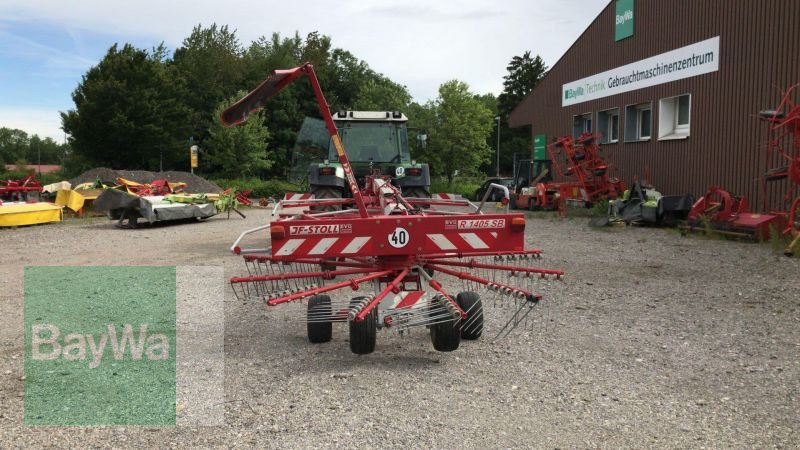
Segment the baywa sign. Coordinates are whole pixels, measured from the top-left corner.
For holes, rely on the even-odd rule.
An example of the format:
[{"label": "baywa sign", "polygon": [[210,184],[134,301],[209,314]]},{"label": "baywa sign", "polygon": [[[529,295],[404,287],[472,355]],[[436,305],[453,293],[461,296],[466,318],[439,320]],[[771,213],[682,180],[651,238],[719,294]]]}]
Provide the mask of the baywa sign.
[{"label": "baywa sign", "polygon": [[639,61],[579,80],[564,84],[562,88],[562,106],[567,106],[678,80],[718,71],[719,67],[719,47],[720,37],[718,36],[697,43]]},{"label": "baywa sign", "polygon": [[99,335],[74,333],[68,334],[59,342],[61,331],[58,326],[51,324],[34,324],[31,329],[32,341],[32,359],[36,361],[46,361],[62,358],[68,361],[86,361],[88,352],[88,368],[94,369],[99,367],[108,346],[110,344],[114,361],[122,361],[127,356],[133,360],[142,360],[143,355],[150,361],[159,360],[164,361],[169,359],[169,338],[164,334],[157,334],[147,335],[148,325],[144,324],[139,327],[138,340],[134,336],[133,327],[129,324],[124,325],[119,340],[116,327],[112,324],[107,324],[107,332]]}]

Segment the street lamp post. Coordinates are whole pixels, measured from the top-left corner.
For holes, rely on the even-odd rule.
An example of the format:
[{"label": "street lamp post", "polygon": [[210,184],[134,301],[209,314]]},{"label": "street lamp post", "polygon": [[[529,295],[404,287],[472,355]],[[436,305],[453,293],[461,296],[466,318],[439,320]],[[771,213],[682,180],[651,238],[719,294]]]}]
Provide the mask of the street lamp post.
[{"label": "street lamp post", "polygon": [[499,168],[500,160],[500,121],[501,117],[496,115],[495,120],[497,123],[497,139],[496,162],[496,177],[500,176]]}]

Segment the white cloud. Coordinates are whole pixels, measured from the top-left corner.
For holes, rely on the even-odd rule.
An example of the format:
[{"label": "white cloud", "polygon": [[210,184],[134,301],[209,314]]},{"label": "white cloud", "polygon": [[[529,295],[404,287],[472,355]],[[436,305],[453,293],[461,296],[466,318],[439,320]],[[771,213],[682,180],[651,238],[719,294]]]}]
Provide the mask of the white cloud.
[{"label": "white cloud", "polygon": [[61,143],[64,139],[64,133],[60,130],[61,124],[61,118],[58,110],[51,108],[21,107],[16,107],[2,106],[0,109],[0,127],[21,129],[30,135],[35,134],[42,138],[49,137]]},{"label": "white cloud", "polygon": [[[64,27],[71,33],[75,30],[87,30],[112,36],[118,41],[134,40],[155,45],[162,41],[174,50],[196,25],[216,23],[236,30],[241,42],[247,44],[260,36],[278,32],[286,36],[317,31],[332,37],[334,46],[346,49],[365,61],[375,70],[408,87],[415,100],[421,102],[436,97],[439,84],[454,78],[466,81],[475,92],[500,94],[506,65],[511,58],[528,50],[541,55],[548,65],[553,65],[610,0],[510,0],[499,2],[484,0],[444,0],[436,2],[425,0],[345,0],[334,3],[317,0],[299,0],[291,2],[268,2],[252,0],[230,0],[224,3],[207,0],[88,0],[74,1],[26,0],[26,2],[0,2],[0,21],[20,21]],[[51,55],[58,63],[60,55]]]}]

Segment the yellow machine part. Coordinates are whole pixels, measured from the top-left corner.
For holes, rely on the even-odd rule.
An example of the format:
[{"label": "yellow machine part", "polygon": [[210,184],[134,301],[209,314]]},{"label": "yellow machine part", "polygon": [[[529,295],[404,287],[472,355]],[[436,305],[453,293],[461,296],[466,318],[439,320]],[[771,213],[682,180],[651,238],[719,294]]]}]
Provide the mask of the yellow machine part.
[{"label": "yellow machine part", "polygon": [[57,192],[55,203],[60,206],[64,206],[77,213],[79,211],[86,206],[86,203],[95,200],[102,191],[101,189],[72,190],[62,189]]},{"label": "yellow machine part", "polygon": [[41,203],[21,204],[6,204],[0,205],[0,227],[8,227],[39,224],[53,222],[60,222],[62,219],[62,207],[51,203],[39,202]]}]

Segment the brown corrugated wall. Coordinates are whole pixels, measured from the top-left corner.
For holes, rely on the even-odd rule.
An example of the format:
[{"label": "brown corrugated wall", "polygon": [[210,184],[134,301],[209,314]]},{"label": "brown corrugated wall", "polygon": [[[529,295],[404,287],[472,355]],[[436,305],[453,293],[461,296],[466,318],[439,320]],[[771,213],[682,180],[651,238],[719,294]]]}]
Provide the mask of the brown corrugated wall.
[{"label": "brown corrugated wall", "polygon": [[[571,133],[573,116],[592,111],[595,127],[598,111],[620,107],[620,143],[602,145],[604,153],[615,168],[615,174],[630,183],[635,176],[644,177],[647,173],[656,187],[665,194],[691,193],[700,196],[710,185],[720,185],[735,193],[748,196],[752,210],[760,210],[763,204],[761,176],[767,169],[782,165],[776,157],[766,160],[767,125],[756,118],[758,111],[777,107],[784,90],[800,81],[800,1],[781,0],[760,2],[749,0],[635,0],[635,25],[633,37],[614,43],[614,1],[610,3],[550,71],[535,90],[519,105],[509,118],[512,126],[531,125],[532,135],[546,133],[549,139]],[[720,71],[561,108],[562,85],[592,75],[720,35]],[[683,140],[658,141],[658,100],[687,93],[691,94],[691,136]],[[652,139],[645,142],[624,142],[625,105],[652,102]],[[781,207],[789,184],[785,181],[768,184],[768,198],[772,207]],[[800,91],[794,100],[800,101]]]}]

